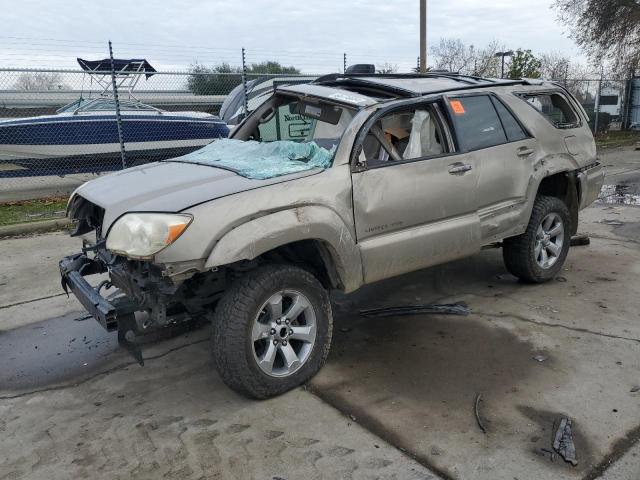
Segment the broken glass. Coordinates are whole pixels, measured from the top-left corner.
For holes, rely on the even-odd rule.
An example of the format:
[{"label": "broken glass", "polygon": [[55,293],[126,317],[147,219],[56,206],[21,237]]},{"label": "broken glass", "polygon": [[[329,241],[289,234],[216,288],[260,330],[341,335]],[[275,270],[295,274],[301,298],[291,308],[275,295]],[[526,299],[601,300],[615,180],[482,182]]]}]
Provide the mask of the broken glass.
[{"label": "broken glass", "polygon": [[336,149],[335,145],[329,150],[319,146],[316,142],[299,143],[292,141],[275,141],[271,142],[243,141],[231,139],[219,139],[200,149],[184,156],[166,161],[192,163],[228,169],[242,176],[252,179],[266,179],[318,168],[324,169],[330,166]]}]

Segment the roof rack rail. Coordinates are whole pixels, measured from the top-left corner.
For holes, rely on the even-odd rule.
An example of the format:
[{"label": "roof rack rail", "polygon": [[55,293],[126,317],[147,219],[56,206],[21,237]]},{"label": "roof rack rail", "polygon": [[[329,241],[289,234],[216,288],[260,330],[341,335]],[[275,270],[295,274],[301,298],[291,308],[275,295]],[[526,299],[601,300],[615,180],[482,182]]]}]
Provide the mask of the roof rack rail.
[{"label": "roof rack rail", "polygon": [[[449,91],[456,91],[493,86],[526,85],[539,85],[544,82],[536,79],[506,79],[488,78],[463,74],[458,72],[436,71],[423,73],[405,73],[395,74],[391,73],[361,74],[335,73],[322,76],[310,83],[332,87],[364,87],[390,93],[399,97],[413,97],[436,93],[441,93]],[[458,86],[434,90],[415,88],[415,84],[410,88],[406,88],[400,83],[383,82],[383,79],[449,79],[459,82]]]}]

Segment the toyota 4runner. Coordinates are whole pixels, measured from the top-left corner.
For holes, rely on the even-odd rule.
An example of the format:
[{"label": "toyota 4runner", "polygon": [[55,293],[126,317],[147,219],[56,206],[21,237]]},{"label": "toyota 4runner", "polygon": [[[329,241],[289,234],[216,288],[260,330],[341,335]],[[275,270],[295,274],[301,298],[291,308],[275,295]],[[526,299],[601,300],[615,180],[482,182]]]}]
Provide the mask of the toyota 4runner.
[{"label": "toyota 4runner", "polygon": [[[142,331],[204,316],[211,318],[213,358],[225,384],[246,395],[263,398],[279,394],[310,379],[321,368],[328,354],[332,335],[332,314],[328,291],[334,289],[349,293],[369,283],[478,253],[483,246],[501,244],[507,270],[526,282],[544,282],[554,277],[561,268],[578,225],[578,212],[596,199],[604,179],[586,114],[574,97],[558,84],[529,80],[497,80],[442,73],[422,75],[327,75],[309,84],[282,87],[238,125],[228,139],[218,140],[190,155],[132,168],[93,180],[79,187],[69,200],[68,214],[75,222],[74,235],[83,237],[83,251],[60,261],[63,287],[70,288],[89,313],[108,330]],[[106,273],[109,277],[97,286],[90,285],[83,277]],[[105,285],[116,292],[106,296],[100,292]]]}]

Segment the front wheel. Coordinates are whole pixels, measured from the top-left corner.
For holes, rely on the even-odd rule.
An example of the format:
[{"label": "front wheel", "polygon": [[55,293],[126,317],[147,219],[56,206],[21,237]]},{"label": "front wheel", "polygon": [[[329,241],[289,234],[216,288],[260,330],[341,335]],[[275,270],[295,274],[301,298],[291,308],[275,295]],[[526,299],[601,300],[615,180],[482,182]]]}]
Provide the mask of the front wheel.
[{"label": "front wheel", "polygon": [[332,332],[332,317],[328,293],[313,275],[300,268],[287,265],[265,265],[246,273],[234,283],[219,302],[213,318],[212,346],[215,365],[224,382],[231,388],[245,395],[255,398],[266,398],[281,394],[309,380],[323,366],[329,351]]},{"label": "front wheel", "polygon": [[567,256],[570,244],[571,221],[569,212],[565,203],[556,197],[544,196],[538,196],[535,201],[529,223],[524,234],[507,239],[503,242],[503,258],[508,271],[522,280],[534,283],[540,283],[545,282],[555,277],[561,269]]}]

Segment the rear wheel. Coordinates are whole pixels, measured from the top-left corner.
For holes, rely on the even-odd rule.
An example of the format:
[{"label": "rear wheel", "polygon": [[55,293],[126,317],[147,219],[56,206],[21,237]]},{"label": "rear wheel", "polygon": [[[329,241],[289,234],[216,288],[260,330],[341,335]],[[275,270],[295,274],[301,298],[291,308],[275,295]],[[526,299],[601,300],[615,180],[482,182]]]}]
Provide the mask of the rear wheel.
[{"label": "rear wheel", "polygon": [[564,202],[555,197],[545,196],[537,196],[528,226],[524,234],[504,240],[503,248],[503,256],[507,270],[514,275],[525,281],[536,283],[542,283],[555,277],[561,269],[567,256],[570,244],[571,221],[568,209]]},{"label": "rear wheel", "polygon": [[309,380],[323,365],[329,352],[332,330],[332,317],[328,293],[311,273],[297,267],[286,265],[266,265],[247,273],[236,281],[220,300],[213,317],[213,353],[215,365],[223,380],[229,387],[245,395],[256,398],[266,398],[283,393]]}]

